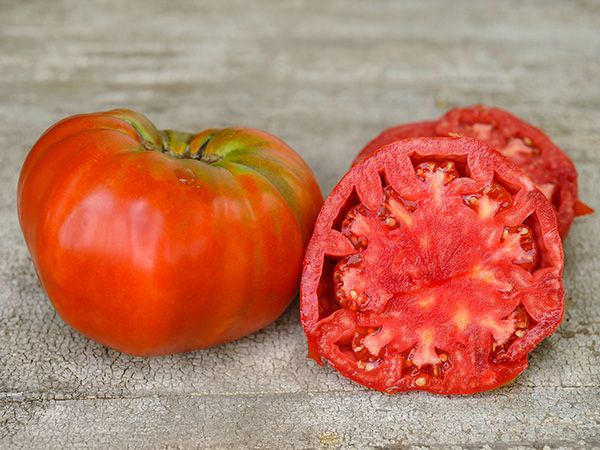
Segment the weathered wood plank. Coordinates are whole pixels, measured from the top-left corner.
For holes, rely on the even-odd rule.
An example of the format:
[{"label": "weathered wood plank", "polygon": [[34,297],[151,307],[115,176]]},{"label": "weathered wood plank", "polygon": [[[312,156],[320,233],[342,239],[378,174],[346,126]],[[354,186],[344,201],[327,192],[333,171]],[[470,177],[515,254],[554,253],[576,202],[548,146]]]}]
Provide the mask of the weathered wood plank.
[{"label": "weathered wood plank", "polygon": [[501,394],[490,394],[459,398],[433,397],[423,394],[404,396],[368,395],[364,392],[324,392],[317,394],[261,394],[206,396],[179,396],[53,401],[20,402],[9,406],[10,439],[13,444],[32,447],[44,446],[51,442],[54,447],[78,447],[126,443],[132,447],[157,446],[220,448],[311,448],[344,444],[361,448],[367,447],[406,446],[444,448],[468,446],[478,448],[486,446],[505,448],[518,445],[524,448],[541,448],[549,442],[555,447],[600,446],[599,414],[595,405],[586,400],[595,393],[593,388],[564,389],[550,388],[524,388]]}]

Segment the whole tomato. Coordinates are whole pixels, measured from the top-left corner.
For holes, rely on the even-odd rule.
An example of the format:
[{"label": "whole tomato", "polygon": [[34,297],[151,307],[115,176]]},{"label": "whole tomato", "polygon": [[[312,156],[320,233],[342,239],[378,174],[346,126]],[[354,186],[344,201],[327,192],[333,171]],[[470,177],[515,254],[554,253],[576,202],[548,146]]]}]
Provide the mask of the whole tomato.
[{"label": "whole tomato", "polygon": [[18,211],[21,227],[41,283],[61,317],[81,333],[102,344],[133,355],[158,355],[209,347],[241,337],[267,326],[285,310],[297,291],[304,252],[323,199],[320,190],[306,162],[281,140],[263,131],[240,128],[211,129],[195,134],[158,130],[146,117],[133,111],[123,109],[68,117],[50,128],[33,147],[23,165],[18,185]]}]

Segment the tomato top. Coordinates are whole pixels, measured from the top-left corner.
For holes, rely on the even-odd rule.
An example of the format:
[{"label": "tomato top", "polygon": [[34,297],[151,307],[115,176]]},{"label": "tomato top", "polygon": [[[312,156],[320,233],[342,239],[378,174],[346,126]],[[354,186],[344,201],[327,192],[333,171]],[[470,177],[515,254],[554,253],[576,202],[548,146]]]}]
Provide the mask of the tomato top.
[{"label": "tomato top", "polygon": [[494,388],[511,380],[527,366],[527,353],[556,328],[562,319],[563,303],[562,275],[563,255],[552,206],[518,168],[482,142],[466,138],[433,138],[401,140],[384,148],[349,171],[326,200],[307,251],[301,289],[301,317],[313,359],[325,359],[346,376],[369,387],[389,392],[418,389],[439,393],[468,393]]},{"label": "tomato top", "polygon": [[21,226],[43,286],[62,317],[84,334],[107,345],[133,354],[161,354],[210,346],[248,334],[270,323],[286,308],[297,290],[303,253],[322,201],[320,190],[307,164],[281,140],[263,131],[241,128],[210,129],[196,134],[157,129],[145,116],[126,109],[74,116],[55,124],[39,139],[23,164],[18,187],[18,207]]},{"label": "tomato top", "polygon": [[[159,156],[149,152],[162,153],[162,163],[174,158],[171,164],[185,168],[173,173],[182,184],[193,184],[193,180],[197,180],[225,169],[235,176],[240,175],[239,168],[243,167],[254,171],[256,176],[261,176],[284,197],[292,209],[306,240],[310,237],[312,226],[307,218],[317,213],[322,203],[322,195],[318,186],[313,180],[306,184],[306,173],[312,173],[302,158],[278,138],[263,131],[243,128],[208,129],[196,134],[168,130],[160,131],[143,115],[127,109],[115,109],[107,112],[74,116],[63,120],[49,129],[35,145],[24,164],[19,183],[19,189],[26,184],[28,173],[36,160],[45,156],[45,150],[66,139],[93,133],[102,135],[103,140],[115,136],[131,138],[124,150],[137,152],[141,158],[153,159]],[[115,149],[112,153],[122,153],[124,149]]]}]

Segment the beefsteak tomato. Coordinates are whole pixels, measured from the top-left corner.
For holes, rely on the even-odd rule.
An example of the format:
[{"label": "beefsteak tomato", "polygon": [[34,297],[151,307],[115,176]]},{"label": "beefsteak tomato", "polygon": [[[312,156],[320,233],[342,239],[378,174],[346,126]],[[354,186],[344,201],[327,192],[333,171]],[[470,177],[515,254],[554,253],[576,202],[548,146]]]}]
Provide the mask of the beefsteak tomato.
[{"label": "beefsteak tomato", "polygon": [[211,129],[195,134],[157,130],[149,120],[136,112],[123,109],[68,117],[50,128],[33,147],[23,165],[18,185],[18,211],[21,227],[42,285],[60,316],[83,335],[108,346],[133,355],[158,355],[203,348],[240,338],[269,324],[285,310],[297,291],[304,252],[323,198],[309,167],[287,144],[264,131],[240,128]]},{"label": "beefsteak tomato", "polygon": [[307,250],[301,288],[301,320],[308,339],[310,356],[322,365],[322,358],[347,377],[368,387],[391,393],[412,390],[424,390],[440,394],[465,394],[492,389],[511,381],[527,367],[527,354],[558,327],[563,317],[563,252],[552,205],[515,164],[482,142],[473,138],[409,138],[390,144],[351,168],[326,200],[316,222],[315,230]]}]

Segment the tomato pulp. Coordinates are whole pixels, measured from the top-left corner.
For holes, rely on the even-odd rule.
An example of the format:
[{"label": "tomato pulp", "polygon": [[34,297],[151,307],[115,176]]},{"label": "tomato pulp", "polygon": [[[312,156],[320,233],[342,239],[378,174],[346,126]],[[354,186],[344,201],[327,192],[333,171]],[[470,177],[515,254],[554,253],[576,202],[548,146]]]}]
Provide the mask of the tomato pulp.
[{"label": "tomato pulp", "polygon": [[469,107],[452,109],[437,121],[400,125],[384,131],[364,148],[355,159],[354,165],[371,155],[379,148],[396,140],[409,137],[430,136],[459,135],[476,138],[490,145],[516,163],[534,182],[553,204],[557,217],[559,232],[565,238],[575,217],[593,212],[593,210],[579,200],[576,168],[568,156],[542,131],[523,120],[499,108],[493,108],[479,105]]},{"label": "tomato pulp", "polygon": [[552,205],[521,170],[486,144],[471,138],[422,138],[397,141],[350,169],[323,204],[306,254],[301,289],[301,320],[308,339],[310,355],[320,363],[322,358],[347,377],[366,386],[390,393],[418,389],[442,394],[464,394],[491,389],[509,382],[527,367],[527,354],[561,323],[563,312],[563,253]]},{"label": "tomato pulp", "polygon": [[233,340],[266,326],[282,313],[297,292],[304,251],[323,198],[311,171],[299,155],[279,139],[263,131],[240,128],[211,129],[195,134],[157,130],[145,116],[126,109],[69,117],[50,128],[34,146],[23,165],[18,186],[18,210],[21,227],[41,283],[61,317],[81,333],[105,345],[134,355],[157,355],[203,348]]}]

